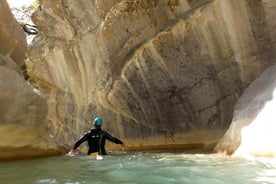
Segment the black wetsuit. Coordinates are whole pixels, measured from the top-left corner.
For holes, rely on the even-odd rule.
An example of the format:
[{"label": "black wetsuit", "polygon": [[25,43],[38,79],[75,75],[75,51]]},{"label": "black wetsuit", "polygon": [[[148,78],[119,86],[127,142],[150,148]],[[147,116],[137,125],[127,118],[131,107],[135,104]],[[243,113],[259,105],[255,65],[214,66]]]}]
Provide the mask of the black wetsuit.
[{"label": "black wetsuit", "polygon": [[73,149],[77,149],[84,141],[87,141],[88,143],[89,149],[87,154],[90,154],[98,151],[99,155],[105,155],[107,154],[105,148],[105,140],[107,139],[117,144],[122,144],[124,143],[120,140],[111,136],[111,135],[101,129],[95,128],[96,129],[92,129],[85,133],[75,144],[73,148]]}]

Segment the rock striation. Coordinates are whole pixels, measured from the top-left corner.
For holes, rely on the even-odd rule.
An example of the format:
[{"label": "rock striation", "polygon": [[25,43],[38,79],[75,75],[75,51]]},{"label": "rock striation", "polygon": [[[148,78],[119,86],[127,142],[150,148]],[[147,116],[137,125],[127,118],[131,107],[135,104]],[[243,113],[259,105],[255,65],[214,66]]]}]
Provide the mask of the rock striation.
[{"label": "rock striation", "polygon": [[42,0],[38,10],[32,15],[33,22],[38,26],[40,33],[30,47],[26,64],[31,83],[46,96],[48,107],[48,127],[52,136],[61,143],[72,144],[88,128],[91,121],[98,116],[103,117],[105,129],[125,141],[128,149],[212,148],[223,135],[231,123],[234,104],[247,86],[254,80],[267,68],[275,63],[275,0],[176,0],[114,0],[88,1],[60,0],[54,1]]}]

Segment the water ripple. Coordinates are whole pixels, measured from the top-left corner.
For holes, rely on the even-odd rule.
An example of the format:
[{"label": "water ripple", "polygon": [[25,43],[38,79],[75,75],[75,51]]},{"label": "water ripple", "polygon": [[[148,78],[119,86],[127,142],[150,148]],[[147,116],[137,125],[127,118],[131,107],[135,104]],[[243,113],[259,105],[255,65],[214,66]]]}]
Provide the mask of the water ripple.
[{"label": "water ripple", "polygon": [[87,184],[91,183],[104,184],[129,183],[136,184],[160,184],[164,183],[177,184],[234,184],[276,184],[276,159],[270,159],[242,158],[210,154],[167,153],[157,152],[114,152],[102,159],[104,160],[98,160],[94,157],[83,155],[72,157],[63,156],[25,161],[5,162],[0,164],[0,184]]}]

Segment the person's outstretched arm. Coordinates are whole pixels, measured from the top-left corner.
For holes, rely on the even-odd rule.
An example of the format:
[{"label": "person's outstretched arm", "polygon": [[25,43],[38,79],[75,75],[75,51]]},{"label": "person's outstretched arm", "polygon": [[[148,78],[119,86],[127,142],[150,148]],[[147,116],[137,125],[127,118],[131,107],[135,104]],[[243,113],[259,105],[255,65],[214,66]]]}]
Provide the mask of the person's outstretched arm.
[{"label": "person's outstretched arm", "polygon": [[83,142],[87,140],[88,132],[85,134],[77,141],[76,142],[73,147],[70,151],[69,153],[72,154],[76,155],[74,154],[78,154],[79,151],[77,149]]},{"label": "person's outstretched arm", "polygon": [[123,145],[123,143],[120,139],[113,137],[109,134],[106,132],[105,133],[106,138],[116,144],[120,144]]}]

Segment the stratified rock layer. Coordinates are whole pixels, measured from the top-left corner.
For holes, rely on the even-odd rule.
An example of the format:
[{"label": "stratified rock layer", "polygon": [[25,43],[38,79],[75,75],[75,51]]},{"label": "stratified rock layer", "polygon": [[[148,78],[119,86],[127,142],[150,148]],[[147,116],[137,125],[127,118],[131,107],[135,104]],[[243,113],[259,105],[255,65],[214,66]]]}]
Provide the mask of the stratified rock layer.
[{"label": "stratified rock layer", "polygon": [[143,1],[123,0],[80,1],[68,0],[58,1],[42,0],[41,5],[33,16],[33,20],[39,28],[40,34],[33,43],[30,49],[27,65],[32,84],[45,94],[48,104],[48,110],[49,128],[53,136],[60,142],[71,144],[89,127],[89,122],[98,116],[103,118],[105,127],[109,132],[125,141],[129,149],[158,148],[182,148],[211,146],[221,138],[231,122],[234,104],[243,90],[266,68],[272,65],[275,61],[275,22],[273,18],[275,9],[273,1],[243,0],[212,0],[207,1],[191,0],[167,0]]}]

